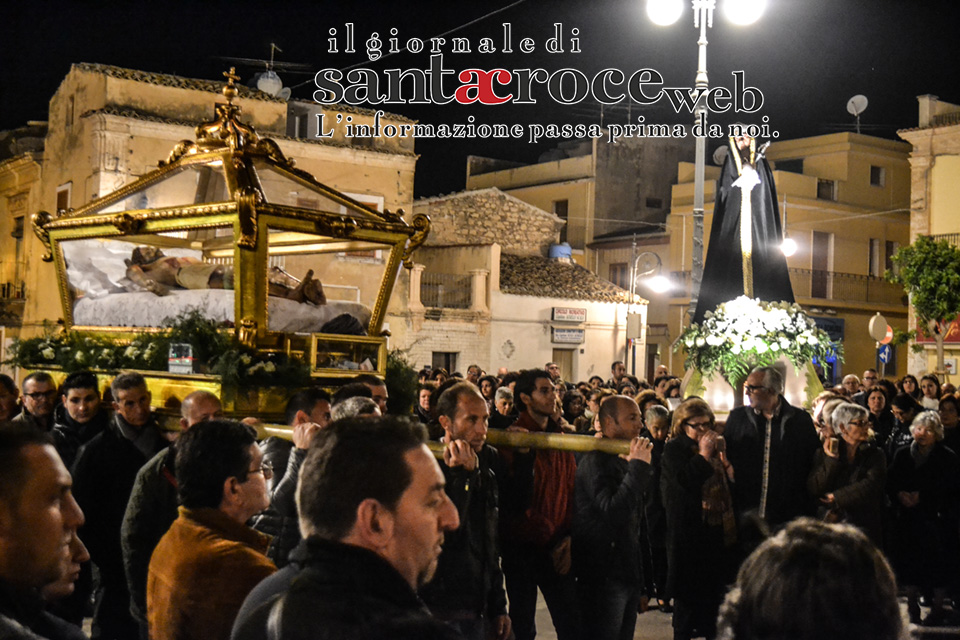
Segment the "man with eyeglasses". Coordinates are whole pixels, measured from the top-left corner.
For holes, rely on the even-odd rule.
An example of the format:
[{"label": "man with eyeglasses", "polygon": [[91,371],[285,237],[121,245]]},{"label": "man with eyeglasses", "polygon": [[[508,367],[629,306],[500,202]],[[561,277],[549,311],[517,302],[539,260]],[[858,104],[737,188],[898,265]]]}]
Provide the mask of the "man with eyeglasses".
[{"label": "man with eyeglasses", "polygon": [[736,470],[732,489],[735,510],[742,525],[754,514],[773,527],[778,527],[801,515],[811,515],[815,506],[805,487],[815,453],[820,446],[818,434],[808,413],[789,404],[783,394],[784,382],[782,374],[775,367],[760,367],[753,370],[747,378],[744,388],[749,400],[749,406],[735,408],[729,415],[724,433],[728,459]]},{"label": "man with eyeglasses", "polygon": [[269,506],[267,481],[272,475],[272,468],[265,465],[252,428],[232,420],[214,420],[197,424],[181,436],[177,444],[176,477],[180,501],[179,516],[160,541],[150,560],[147,587],[147,614],[150,639],[155,640],[228,640],[234,620],[246,596],[258,582],[274,573],[277,567],[265,556],[270,538],[245,525],[249,519]]},{"label": "man with eyeglasses", "polygon": [[47,372],[36,372],[29,375],[23,380],[22,387],[23,405],[21,413],[11,420],[12,424],[20,424],[28,426],[45,433],[52,431],[54,420],[54,410],[56,403],[57,389],[53,378]]},{"label": "man with eyeglasses", "polygon": [[854,402],[864,407],[869,409],[867,402],[867,397],[871,389],[877,385],[879,379],[878,372],[874,369],[868,369],[864,371],[862,378],[862,390],[854,394],[851,399]]}]

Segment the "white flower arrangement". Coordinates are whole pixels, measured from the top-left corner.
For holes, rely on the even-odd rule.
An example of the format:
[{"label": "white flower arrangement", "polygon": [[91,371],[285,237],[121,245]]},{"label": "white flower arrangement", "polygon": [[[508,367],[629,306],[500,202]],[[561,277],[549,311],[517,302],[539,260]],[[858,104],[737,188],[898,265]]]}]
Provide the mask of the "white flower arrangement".
[{"label": "white flower arrangement", "polygon": [[827,333],[817,327],[814,321],[804,313],[799,305],[782,302],[766,302],[742,296],[718,306],[714,312],[707,312],[701,325],[693,324],[682,333],[677,346],[683,345],[687,352],[686,367],[699,369],[705,376],[718,372],[736,389],[754,367],[770,364],[785,355],[796,367],[802,367],[815,358],[823,359],[833,354],[842,360],[842,346],[831,341]]}]

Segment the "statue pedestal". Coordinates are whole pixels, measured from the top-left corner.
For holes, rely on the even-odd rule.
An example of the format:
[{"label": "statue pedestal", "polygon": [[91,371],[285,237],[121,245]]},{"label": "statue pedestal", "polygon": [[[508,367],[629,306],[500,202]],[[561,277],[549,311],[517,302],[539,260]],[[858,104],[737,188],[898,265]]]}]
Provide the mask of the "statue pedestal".
[{"label": "statue pedestal", "polygon": [[[710,406],[719,420],[724,420],[731,410],[746,403],[742,386],[736,390],[717,372],[708,377],[698,370],[688,370],[683,380],[683,398],[694,396],[703,398]],[[786,356],[782,356],[773,366],[779,369],[784,378],[785,384],[784,396],[790,404],[809,410],[816,396],[823,391],[823,386],[816,374],[813,364],[808,362],[803,368],[797,368]]]}]

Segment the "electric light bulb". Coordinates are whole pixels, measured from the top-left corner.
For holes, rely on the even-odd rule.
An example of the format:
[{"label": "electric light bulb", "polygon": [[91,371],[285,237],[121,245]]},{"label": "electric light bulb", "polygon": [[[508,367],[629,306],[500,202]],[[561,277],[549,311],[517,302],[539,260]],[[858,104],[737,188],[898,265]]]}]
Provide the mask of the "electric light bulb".
[{"label": "electric light bulb", "polygon": [[668,26],[674,23],[679,19],[683,9],[683,0],[647,0],[647,14],[651,21],[660,26]]},{"label": "electric light bulb", "polygon": [[723,9],[727,19],[735,24],[744,26],[756,22],[762,14],[766,5],[766,0],[727,0],[723,5]]}]

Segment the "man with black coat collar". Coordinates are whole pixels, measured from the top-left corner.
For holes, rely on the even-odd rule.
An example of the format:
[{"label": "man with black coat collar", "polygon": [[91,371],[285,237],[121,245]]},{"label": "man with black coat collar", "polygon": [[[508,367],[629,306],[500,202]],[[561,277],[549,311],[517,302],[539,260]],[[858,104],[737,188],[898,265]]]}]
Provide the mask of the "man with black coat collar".
[{"label": "man with black coat collar", "polygon": [[67,468],[72,467],[79,449],[105,429],[110,419],[110,414],[102,404],[98,380],[95,374],[88,371],[80,371],[69,374],[61,386],[62,403],[54,410],[53,438],[55,446]]},{"label": "man with black coat collar", "polygon": [[468,638],[506,640],[510,635],[511,629],[499,560],[497,475],[501,465],[498,450],[486,444],[488,411],[486,402],[472,383],[461,382],[444,391],[437,404],[438,420],[444,431],[445,448],[441,467],[446,480],[446,492],[457,508],[461,524],[460,528],[446,535],[435,578],[421,590],[421,595],[436,617],[446,621]]},{"label": "man with black coat collar", "polygon": [[102,640],[127,640],[138,637],[139,629],[130,612],[130,599],[123,563],[121,543],[121,527],[128,502],[138,471],[150,459],[169,444],[162,436],[151,410],[151,395],[141,374],[131,372],[118,375],[111,384],[115,414],[107,428],[80,449],[73,470],[76,498],[87,517],[82,536],[88,547],[93,561],[100,569],[102,596],[93,619]]},{"label": "man with black coat collar", "polygon": [[783,395],[784,381],[782,374],[775,367],[758,367],[750,373],[744,386],[751,406],[735,408],[729,415],[724,433],[728,459],[736,471],[732,489],[735,509],[742,525],[745,517],[755,514],[771,526],[778,527],[799,516],[812,514],[815,504],[805,488],[816,450],[820,447],[818,434],[808,413],[789,404]]},{"label": "man with black coat collar", "polygon": [[46,612],[40,596],[40,588],[63,579],[72,559],[71,542],[75,540],[77,528],[83,523],[83,514],[71,494],[71,477],[56,452],[48,435],[24,426],[6,428],[0,432],[0,637],[23,640],[81,640],[85,637],[81,630]]},{"label": "man with black coat collar", "polygon": [[644,493],[649,488],[652,476],[651,462],[653,446],[649,439],[638,437],[643,425],[639,408],[633,399],[623,396],[613,396],[601,405],[599,417],[603,437],[630,440],[630,452],[624,457],[597,451],[587,452],[578,462],[575,490],[575,512],[573,526],[573,559],[585,628],[598,640],[633,639],[643,582],[640,540]]},{"label": "man with black coat collar", "polygon": [[444,476],[426,444],[426,429],[406,417],[344,418],[315,435],[301,470],[297,498],[303,541],[296,551],[296,561],[265,580],[248,597],[234,625],[231,639],[318,640],[350,638],[354,640],[397,639],[450,640],[460,637],[452,628],[431,616],[415,590],[430,580],[435,572],[445,533],[459,527],[457,510],[444,491]]}]

